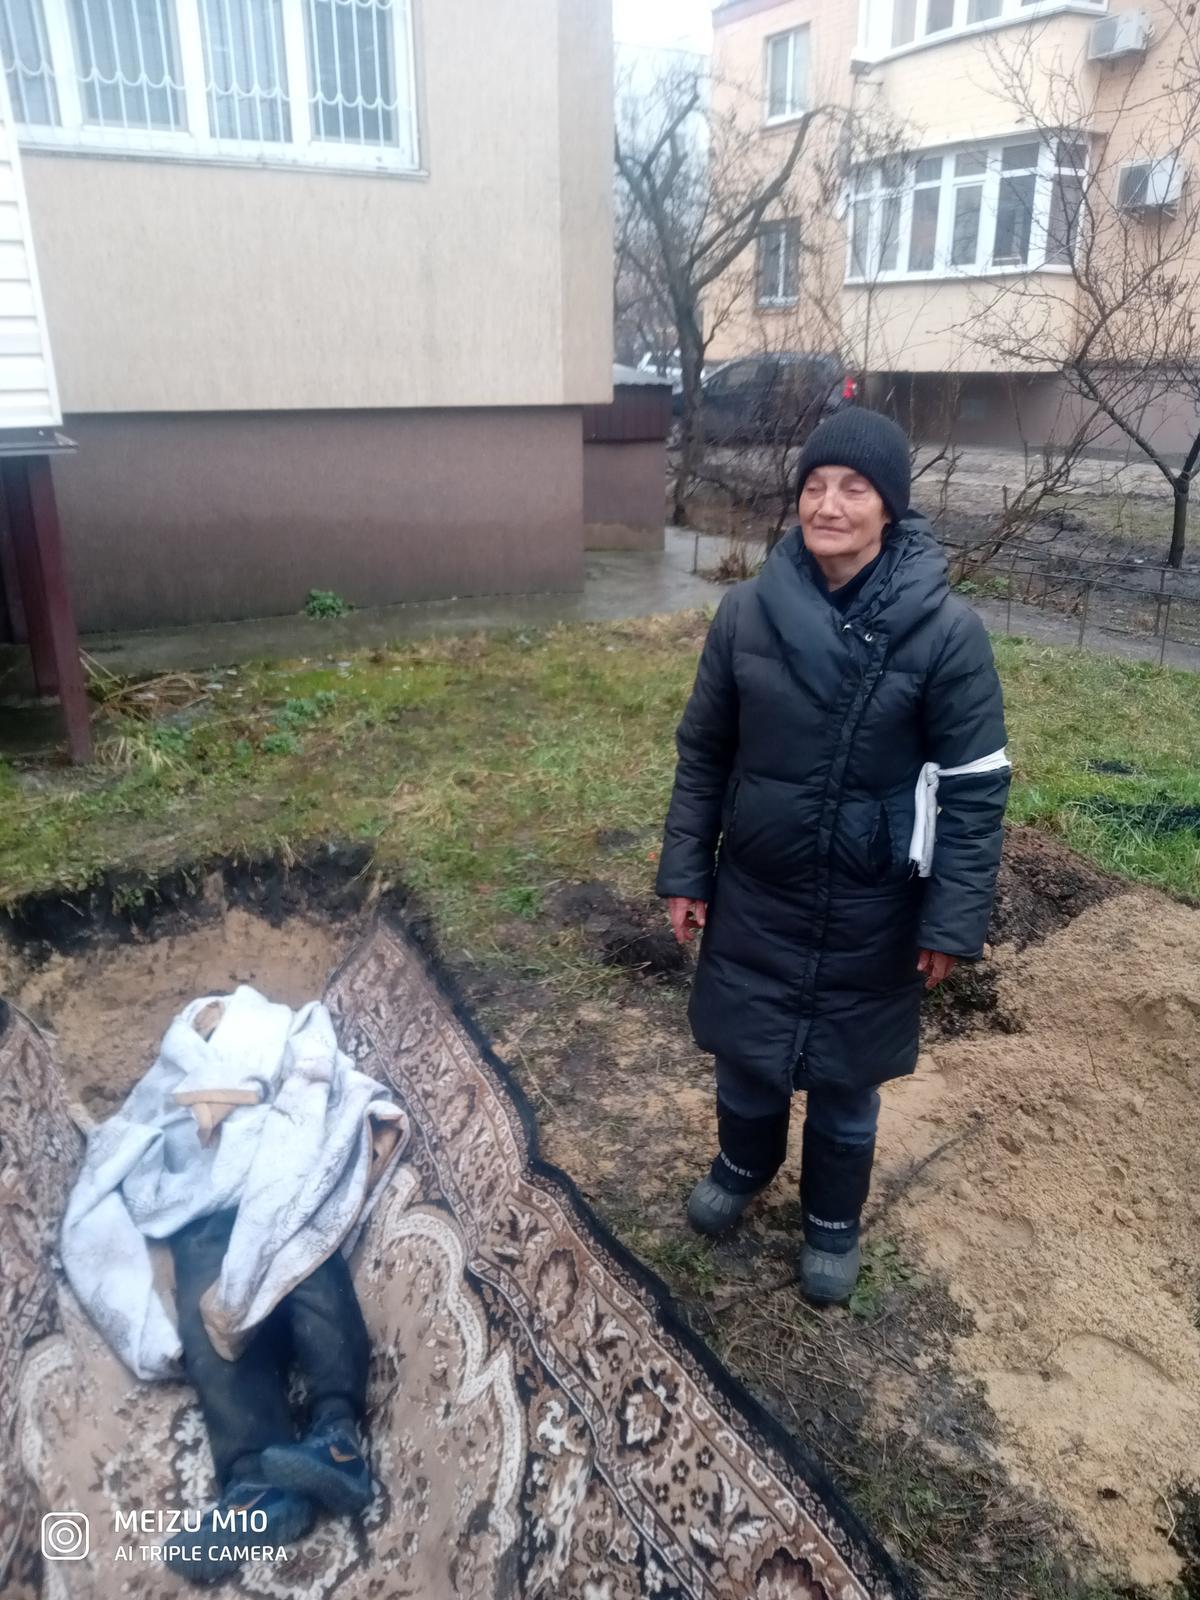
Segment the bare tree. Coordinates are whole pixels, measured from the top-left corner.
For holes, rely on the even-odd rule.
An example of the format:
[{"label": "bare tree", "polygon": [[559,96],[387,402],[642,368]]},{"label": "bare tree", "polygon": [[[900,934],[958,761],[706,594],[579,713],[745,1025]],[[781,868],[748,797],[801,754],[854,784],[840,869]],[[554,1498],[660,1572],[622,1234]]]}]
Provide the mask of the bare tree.
[{"label": "bare tree", "polygon": [[[988,53],[995,86],[1044,148],[1054,172],[1046,232],[1047,258],[1058,270],[1014,277],[980,303],[970,329],[974,340],[1013,369],[1058,373],[1077,406],[1067,437],[1076,447],[1122,439],[1160,472],[1172,491],[1173,513],[1168,562],[1177,568],[1184,562],[1191,483],[1200,461],[1200,73],[1200,14],[1191,0],[1162,0],[1149,50],[1132,65],[1122,62],[1106,73],[1087,78],[1062,61],[1046,62],[1038,28],[1028,29],[1015,49],[990,44]],[[1173,414],[1182,447],[1172,450],[1162,436],[1165,416]]]},{"label": "bare tree", "polygon": [[640,96],[635,115],[619,116],[615,148],[621,261],[618,268],[640,280],[643,300],[668,314],[679,355],[682,378],[680,447],[673,485],[673,520],[686,522],[686,498],[701,448],[701,377],[710,340],[746,289],[744,257],[758,238],[765,220],[802,168],[815,125],[835,121],[839,113],[825,106],[801,113],[785,140],[774,145],[768,160],[750,109],[759,103],[755,94],[731,95],[715,110],[711,81],[686,66],[664,72],[651,94]]}]

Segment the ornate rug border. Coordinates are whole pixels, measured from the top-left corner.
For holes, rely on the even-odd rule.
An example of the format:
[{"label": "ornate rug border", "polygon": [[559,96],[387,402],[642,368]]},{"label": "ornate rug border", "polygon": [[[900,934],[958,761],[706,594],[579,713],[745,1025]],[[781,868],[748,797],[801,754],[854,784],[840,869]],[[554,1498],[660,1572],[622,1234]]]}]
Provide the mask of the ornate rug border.
[{"label": "ornate rug border", "polygon": [[[571,1175],[541,1155],[537,1113],[517,1078],[498,1052],[461,991],[461,986],[424,928],[398,911],[379,910],[376,919],[404,940],[421,960],[433,986],[483,1060],[498,1088],[517,1113],[517,1121],[531,1172],[557,1189],[577,1220],[649,1296],[667,1334],[693,1358],[726,1401],[741,1412],[790,1469],[801,1477],[857,1548],[865,1566],[881,1584],[891,1585],[895,1600],[920,1600],[919,1592],[876,1535],[871,1533],[827,1472],[797,1436],[787,1429],[720,1359],[684,1319],[668,1286],[614,1234],[583,1196]],[[361,957],[373,934],[368,931],[326,977],[326,990]]]}]

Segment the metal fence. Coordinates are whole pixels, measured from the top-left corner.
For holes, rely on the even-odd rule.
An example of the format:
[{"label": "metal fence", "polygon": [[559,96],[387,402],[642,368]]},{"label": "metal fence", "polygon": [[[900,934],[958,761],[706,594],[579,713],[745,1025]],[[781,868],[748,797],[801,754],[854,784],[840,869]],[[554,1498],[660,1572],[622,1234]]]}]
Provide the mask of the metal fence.
[{"label": "metal fence", "polygon": [[1089,631],[1149,641],[1156,645],[1159,663],[1165,662],[1169,644],[1200,648],[1200,574],[1146,562],[1133,557],[1095,558],[1048,551],[1015,540],[997,549],[995,542],[973,545],[944,541],[953,582],[961,592],[998,603],[1004,610],[1006,632],[1020,632],[1021,608],[1032,607],[1075,624],[1075,645],[1082,650]]},{"label": "metal fence", "polygon": [[[1056,623],[1051,643],[1073,643],[1082,650],[1090,633],[1096,636],[1095,649],[1105,649],[1101,637],[1122,637],[1143,642],[1151,648],[1129,653],[1165,664],[1170,645],[1200,652],[1200,570],[1182,571],[1129,556],[1105,558],[1068,554],[1020,541],[964,543],[943,538],[952,584],[962,593],[987,606],[987,620],[1010,634],[1026,632],[1030,607]],[[724,561],[726,569],[718,581],[730,582],[753,573],[762,559],[759,543],[734,536],[728,541]],[[701,546],[706,536],[694,532],[691,572],[701,571]]]}]

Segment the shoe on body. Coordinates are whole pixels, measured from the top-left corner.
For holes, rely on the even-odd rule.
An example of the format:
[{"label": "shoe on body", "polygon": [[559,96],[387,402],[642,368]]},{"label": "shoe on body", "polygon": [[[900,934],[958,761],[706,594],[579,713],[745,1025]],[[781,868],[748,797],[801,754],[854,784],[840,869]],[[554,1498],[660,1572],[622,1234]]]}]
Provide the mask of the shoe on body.
[{"label": "shoe on body", "polygon": [[[244,1564],[238,1548],[288,1545],[308,1534],[316,1519],[315,1505],[306,1496],[261,1482],[240,1481],[228,1487],[197,1529],[172,1536],[180,1541],[165,1558],[167,1568],[198,1586],[216,1585],[233,1575]],[[216,1527],[216,1514],[222,1514],[222,1527]],[[260,1527],[261,1515],[266,1517],[265,1526]]]},{"label": "shoe on body", "polygon": [[262,1473],[274,1485],[310,1497],[326,1510],[336,1515],[359,1514],[369,1503],[373,1494],[372,1477],[355,1428],[348,1422],[340,1420],[330,1424],[319,1424],[299,1443],[269,1447],[262,1452]]}]

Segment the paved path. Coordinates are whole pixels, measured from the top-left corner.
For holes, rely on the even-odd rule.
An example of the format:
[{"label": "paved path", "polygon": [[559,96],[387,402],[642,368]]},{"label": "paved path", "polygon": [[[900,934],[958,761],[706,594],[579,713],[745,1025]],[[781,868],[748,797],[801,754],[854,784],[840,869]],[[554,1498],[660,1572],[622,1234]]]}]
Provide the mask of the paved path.
[{"label": "paved path", "polygon": [[[1079,648],[1079,623],[1058,613],[1014,602],[1011,608],[1011,621],[1005,601],[980,599],[972,602],[975,609],[994,633],[1001,634],[1007,632],[1068,649]],[[1162,639],[1113,632],[1095,623],[1088,623],[1083,646],[1088,653],[1105,654],[1127,660],[1142,660],[1200,672],[1200,646],[1167,642],[1164,656]]]},{"label": "paved path", "polygon": [[[258,659],[321,658],[399,641],[480,631],[545,627],[562,621],[600,621],[660,614],[716,605],[722,590],[691,570],[695,559],[702,570],[711,567],[729,546],[725,538],[667,529],[663,552],[592,552],[587,555],[585,586],[581,592],[456,600],[358,610],[341,619],[318,621],[296,616],[87,637],[83,647],[100,664],[118,674],[207,669]],[[1070,619],[1029,606],[1013,604],[1010,630],[1060,647],[1075,648],[1079,628]],[[1129,659],[1159,660],[1160,642],[1109,634],[1096,625],[1088,628],[1086,648]],[[1166,663],[1200,671],[1200,647],[1169,644]],[[981,600],[976,607],[992,630],[1005,632],[1008,610],[1003,602]],[[3,654],[0,650],[0,683],[5,679]]]}]

